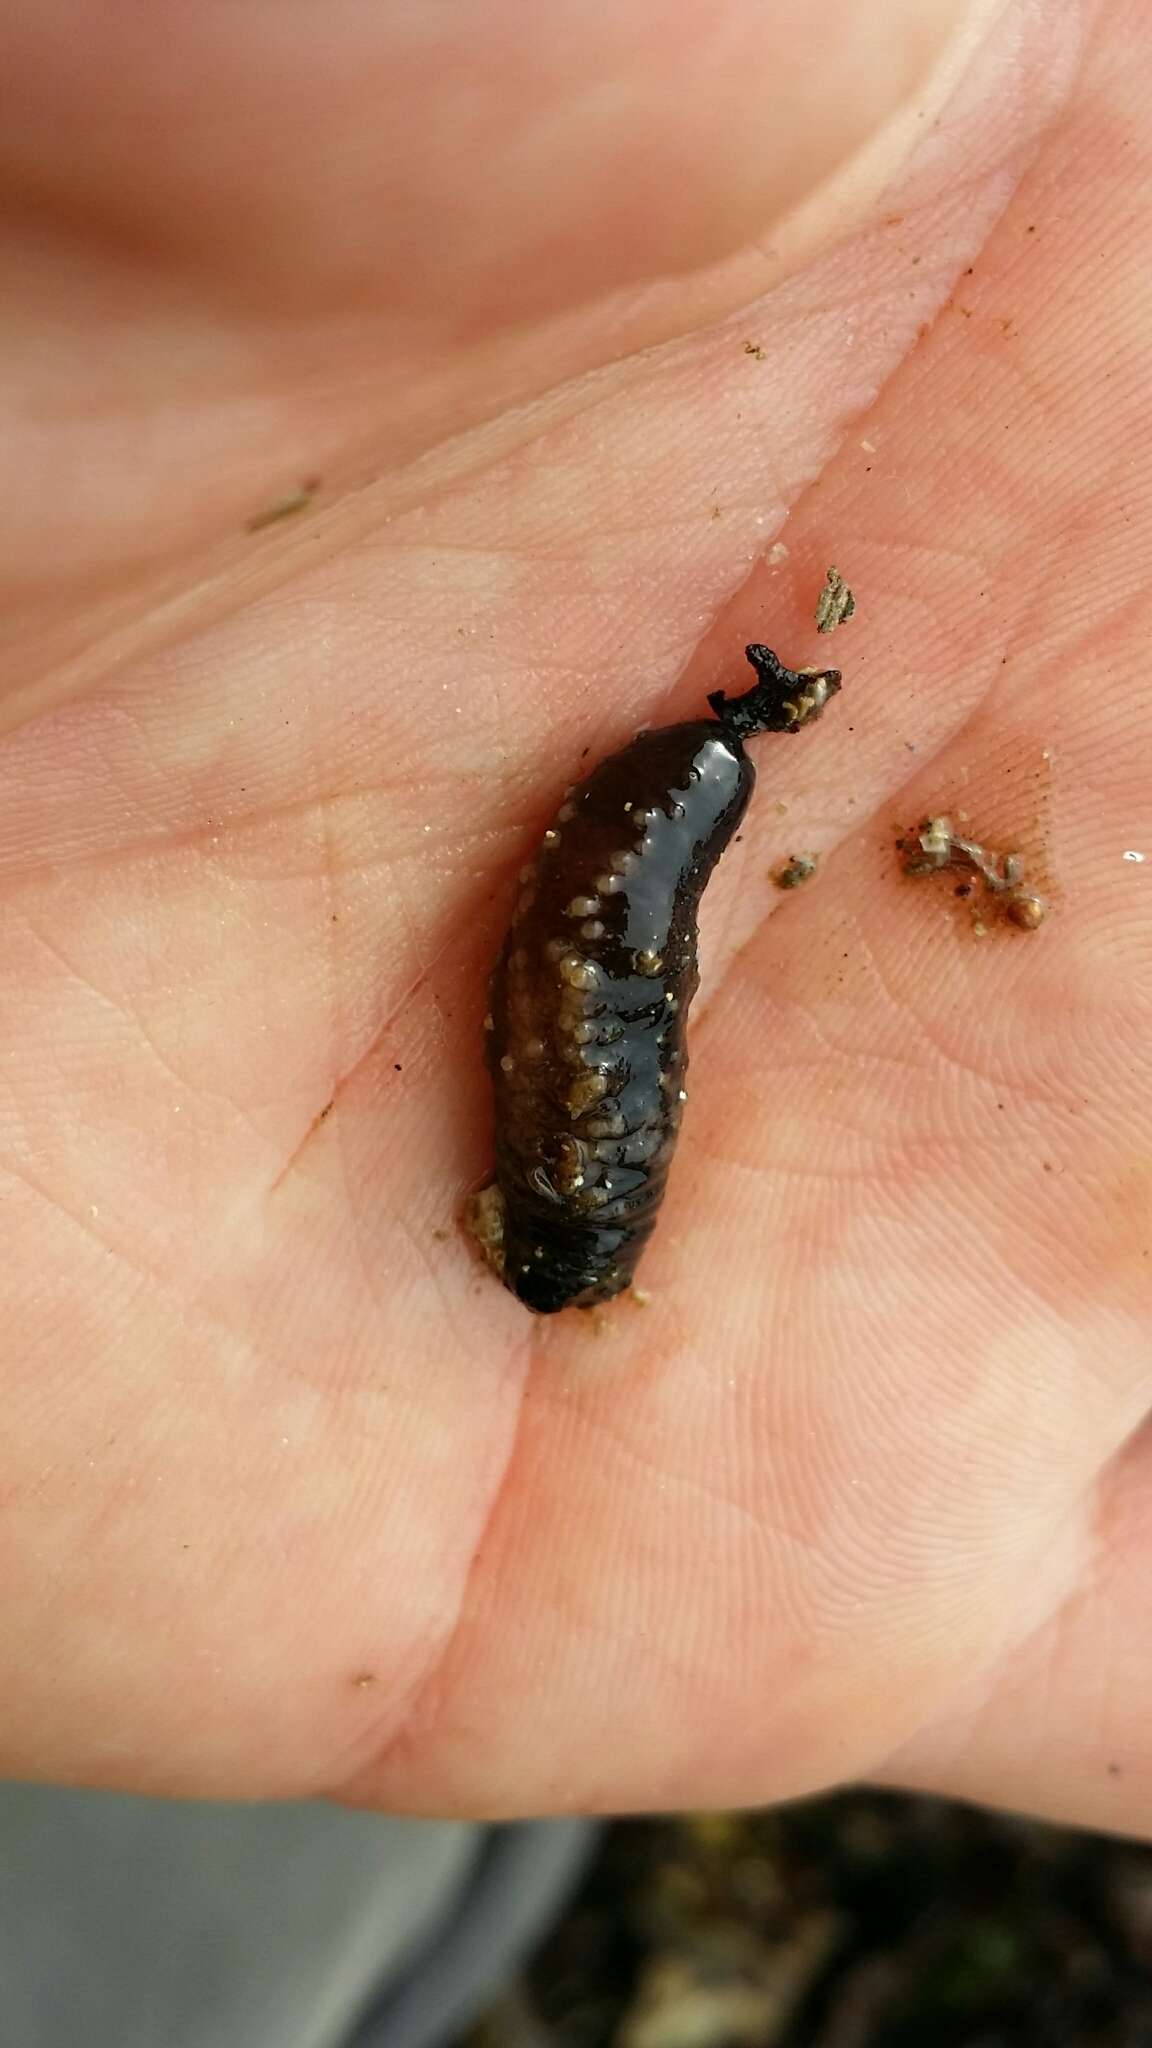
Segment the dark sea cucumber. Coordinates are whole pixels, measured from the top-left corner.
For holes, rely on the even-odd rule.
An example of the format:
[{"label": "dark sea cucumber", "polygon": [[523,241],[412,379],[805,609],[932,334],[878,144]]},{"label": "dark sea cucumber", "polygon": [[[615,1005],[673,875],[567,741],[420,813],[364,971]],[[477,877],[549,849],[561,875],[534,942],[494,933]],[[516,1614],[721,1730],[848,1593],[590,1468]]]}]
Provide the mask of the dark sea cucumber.
[{"label": "dark sea cucumber", "polygon": [[756,775],[743,743],[758,732],[794,733],[817,718],[840,684],[839,670],[789,670],[764,646],[746,649],[758,682],[741,697],[709,696],[713,716],[640,733],[567,795],[532,862],[521,870],[517,908],[492,979],[487,1043],[496,1107],[496,1175],[473,1204],[473,1230],[506,1286],[537,1314],[607,1301],[628,1286],[656,1219],[679,1130],[685,1094],[687,1012],[697,986],[697,908],[704,886],[744,815]]}]

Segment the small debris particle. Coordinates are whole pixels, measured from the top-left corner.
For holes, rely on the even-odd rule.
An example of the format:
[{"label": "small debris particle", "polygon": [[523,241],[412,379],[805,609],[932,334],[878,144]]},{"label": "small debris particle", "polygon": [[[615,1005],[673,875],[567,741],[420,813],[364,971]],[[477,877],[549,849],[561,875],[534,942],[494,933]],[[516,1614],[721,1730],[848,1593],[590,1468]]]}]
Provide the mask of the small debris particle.
[{"label": "small debris particle", "polygon": [[749,340],[744,343],[744,352],[759,361],[765,360],[765,351],[760,345],[753,341]]},{"label": "small debris particle", "polygon": [[394,1063],[394,1069],[397,1073],[402,1072],[402,1067],[401,1063],[396,1062],[398,1063]]},{"label": "small debris particle", "polygon": [[1131,849],[1124,851],[1122,857],[1124,861],[1132,863],[1143,863],[1147,860],[1147,856],[1144,852]]},{"label": "small debris particle", "polygon": [[246,523],[245,530],[249,533],[257,532],[307,508],[321,487],[321,478],[310,477],[303,480],[296,488],[270,503],[255,514]]},{"label": "small debris particle", "polygon": [[852,616],[855,610],[855,600],[852,591],[834,566],[830,566],[825,572],[825,581],[816,605],[815,620],[818,632],[830,633]]},{"label": "small debris particle", "polygon": [[787,545],[782,541],[776,541],[769,550],[766,558],[769,566],[776,567],[788,559],[790,551]]},{"label": "small debris particle", "polygon": [[[1048,917],[1049,904],[1025,879],[1018,853],[996,854],[968,837],[959,835],[950,817],[940,815],[923,819],[915,834],[902,834],[895,840],[905,874],[914,876],[966,869],[983,884],[982,898],[971,903],[972,933],[979,938],[988,934],[987,913],[991,908],[999,919],[1025,931],[1035,931]],[[958,897],[973,897],[974,882],[963,882],[953,890]],[[966,814],[957,814],[958,822],[966,823]]]},{"label": "small debris particle", "polygon": [[786,863],[777,870],[773,878],[778,888],[786,890],[795,889],[811,879],[816,872],[819,862],[819,855],[802,853],[790,856]]},{"label": "small debris particle", "polygon": [[372,1671],[364,1671],[356,1675],[352,1681],[355,1688],[362,1689],[370,1687],[377,1683],[377,1674]]},{"label": "small debris particle", "polygon": [[1005,915],[1012,923],[1021,929],[1029,931],[1036,929],[1044,920],[1047,914],[1047,906],[1042,898],[1035,893],[1021,891],[1012,895],[1006,904]]}]

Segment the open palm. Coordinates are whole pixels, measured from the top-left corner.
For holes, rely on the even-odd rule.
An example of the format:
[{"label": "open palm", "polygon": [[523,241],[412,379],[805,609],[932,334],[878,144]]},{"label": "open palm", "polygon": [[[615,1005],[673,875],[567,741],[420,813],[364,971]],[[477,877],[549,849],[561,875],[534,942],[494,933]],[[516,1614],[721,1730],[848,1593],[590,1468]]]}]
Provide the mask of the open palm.
[{"label": "open palm", "polygon": [[[768,1799],[854,1775],[921,1783],[1120,1825],[1150,1826],[1152,1652],[1144,1619],[1152,1287],[1149,1220],[1152,744],[1146,676],[1148,135],[1134,50],[1140,11],[1117,0],[1072,44],[1071,11],[1013,8],[876,215],[810,261],[753,235],[745,192],[716,226],[702,201],[688,277],[669,283],[662,216],[649,276],[636,218],[595,198],[569,291],[540,285],[541,224],[581,182],[563,148],[500,197],[508,241],[451,289],[409,221],[378,294],[354,247],[307,272],[260,213],[260,157],[236,207],[235,274],[208,230],[156,255],[143,228],[87,252],[70,217],[42,300],[72,339],[62,404],[52,355],[31,350],[13,529],[32,535],[10,609],[10,728],[0,747],[1,1026],[5,1769],[184,1793],[330,1792],[416,1810],[498,1813]],[[707,688],[741,686],[746,638],[819,660],[810,609],[829,559],[851,577],[860,611],[833,644],[845,690],[815,731],[758,742],[754,809],[706,898],[689,1106],[666,1209],[643,1270],[650,1301],[536,1323],[481,1270],[457,1223],[491,1147],[479,1021],[514,876],[564,785],[637,726],[698,712]],[[1055,908],[1040,933],[977,936],[947,885],[899,878],[892,839],[926,810],[964,811],[976,836],[1026,848]],[[634,146],[671,202],[676,145],[697,183],[719,145],[707,122],[668,143],[667,94]],[[427,243],[470,192],[450,151]],[[781,898],[772,867],[814,848],[818,880]],[[243,530],[308,478],[306,510]]]}]

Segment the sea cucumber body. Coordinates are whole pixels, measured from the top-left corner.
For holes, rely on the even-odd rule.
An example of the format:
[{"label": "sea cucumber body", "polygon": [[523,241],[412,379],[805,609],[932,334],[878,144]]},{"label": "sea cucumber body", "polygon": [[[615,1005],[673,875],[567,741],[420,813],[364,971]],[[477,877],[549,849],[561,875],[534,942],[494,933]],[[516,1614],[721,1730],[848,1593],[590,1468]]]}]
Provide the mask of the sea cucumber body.
[{"label": "sea cucumber body", "polygon": [[699,720],[640,734],[568,795],[532,864],[522,871],[518,906],[492,980],[488,1048],[496,1101],[496,1189],[501,1217],[501,1265],[506,1285],[537,1314],[608,1300],[629,1285],[661,1200],[684,1104],[687,1012],[697,985],[696,920],[700,893],[744,814],[756,774],[739,738],[713,720]]}]

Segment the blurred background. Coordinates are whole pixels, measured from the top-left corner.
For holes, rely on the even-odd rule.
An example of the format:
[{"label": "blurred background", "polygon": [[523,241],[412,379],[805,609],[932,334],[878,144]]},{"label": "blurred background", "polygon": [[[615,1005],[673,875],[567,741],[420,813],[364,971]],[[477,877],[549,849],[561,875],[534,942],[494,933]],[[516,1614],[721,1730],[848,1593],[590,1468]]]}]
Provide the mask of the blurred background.
[{"label": "blurred background", "polygon": [[1152,1850],[1122,1840],[1041,1825],[933,1799],[854,1791],[757,1814],[703,1815],[614,1823],[566,1914],[522,1980],[466,2037],[460,2048],[873,2048],[1008,2048],[1139,2048],[1152,2043]]}]

